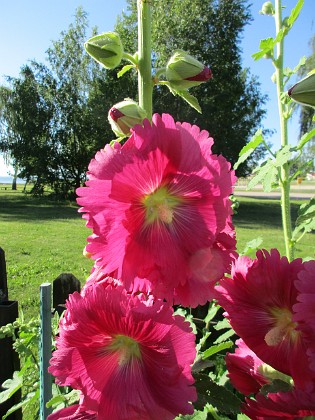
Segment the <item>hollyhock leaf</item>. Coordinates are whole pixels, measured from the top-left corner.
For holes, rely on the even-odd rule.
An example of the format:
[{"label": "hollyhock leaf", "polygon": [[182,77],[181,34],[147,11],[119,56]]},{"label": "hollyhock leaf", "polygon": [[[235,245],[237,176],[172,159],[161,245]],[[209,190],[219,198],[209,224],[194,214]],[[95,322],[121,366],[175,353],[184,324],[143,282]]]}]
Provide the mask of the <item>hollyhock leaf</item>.
[{"label": "hollyhock leaf", "polygon": [[273,162],[270,158],[268,160],[262,163],[259,167],[255,168],[254,173],[255,171],[255,176],[250,180],[247,186],[247,190],[251,190],[253,188],[258,184],[262,182],[265,177],[268,173],[269,172],[271,172],[276,175],[277,172],[275,166],[274,168]]},{"label": "hollyhock leaf", "polygon": [[298,151],[299,150],[302,150],[305,144],[311,140],[315,135],[315,128],[313,129],[307,133],[304,134],[301,138],[299,142],[296,147]]},{"label": "hollyhock leaf", "polygon": [[287,145],[283,147],[277,152],[275,162],[274,160],[274,165],[277,167],[281,167],[291,159],[292,152],[291,151],[292,147],[291,145]]},{"label": "hollyhock leaf", "polygon": [[224,333],[217,338],[214,342],[214,344],[218,344],[224,342],[233,336],[235,333],[233,329],[230,329]]},{"label": "hollyhock leaf", "polygon": [[304,0],[298,0],[297,4],[295,6],[292,10],[288,18],[288,26],[292,27],[293,24],[298,17],[300,13],[304,3]]},{"label": "hollyhock leaf", "polygon": [[240,410],[241,402],[237,396],[231,392],[225,387],[219,385],[212,381],[207,375],[203,374],[199,374],[195,376],[196,381],[196,385],[198,396],[198,400],[194,405],[196,409],[202,409],[206,404],[210,404],[218,409],[219,412],[226,414],[235,414],[241,411]]},{"label": "hollyhock leaf", "polygon": [[264,178],[262,180],[263,189],[265,192],[269,192],[273,190],[271,189],[278,187],[277,178],[278,171],[277,170],[275,167],[272,167],[272,170],[271,170],[265,174]]},{"label": "hollyhock leaf", "polygon": [[192,367],[192,371],[193,375],[197,374],[206,369],[210,367],[216,366],[215,365],[214,361],[211,361],[199,359],[195,361]]},{"label": "hollyhock leaf", "polygon": [[252,153],[261,143],[263,141],[262,130],[260,129],[256,131],[256,132],[251,139],[248,144],[247,144],[243,147],[239,153],[239,157],[238,161],[234,164],[234,169],[237,169],[239,165],[245,161]]},{"label": "hollyhock leaf", "polygon": [[291,390],[292,389],[292,385],[291,385],[287,382],[283,381],[279,379],[274,379],[270,384],[266,384],[261,387],[260,392],[267,397],[268,393],[287,392]]},{"label": "hollyhock leaf", "polygon": [[311,198],[308,202],[301,205],[298,212],[298,217],[296,221],[296,225],[298,226],[315,217],[315,198]]},{"label": "hollyhock leaf", "polygon": [[256,238],[246,243],[244,250],[239,254],[241,255],[249,255],[253,252],[256,252],[261,246],[263,242],[263,238],[259,236],[259,237]]},{"label": "hollyhock leaf", "polygon": [[195,410],[193,414],[191,415],[178,416],[175,420],[207,420],[207,410],[205,409],[206,410],[202,411]]},{"label": "hollyhock leaf", "polygon": [[9,399],[13,395],[21,388],[23,383],[23,379],[21,375],[20,375],[18,371],[13,372],[13,377],[12,379],[8,379],[2,383],[1,387],[5,390],[1,392],[0,393],[0,404],[1,404]]},{"label": "hollyhock leaf", "polygon": [[221,351],[232,347],[234,343],[231,341],[227,341],[229,342],[224,342],[220,344],[212,346],[203,352],[202,357],[202,359],[206,359],[217,353]]},{"label": "hollyhock leaf", "polygon": [[275,39],[270,37],[271,38],[267,38],[260,41],[260,47],[259,45],[260,51],[258,52],[253,54],[252,57],[255,61],[259,60],[260,58],[264,57],[264,55],[274,48],[275,44],[276,44]]},{"label": "hollyhock leaf", "polygon": [[184,90],[176,90],[176,94],[181,97],[193,108],[197,111],[197,112],[202,113],[202,111],[197,98],[190,94],[188,91]]}]

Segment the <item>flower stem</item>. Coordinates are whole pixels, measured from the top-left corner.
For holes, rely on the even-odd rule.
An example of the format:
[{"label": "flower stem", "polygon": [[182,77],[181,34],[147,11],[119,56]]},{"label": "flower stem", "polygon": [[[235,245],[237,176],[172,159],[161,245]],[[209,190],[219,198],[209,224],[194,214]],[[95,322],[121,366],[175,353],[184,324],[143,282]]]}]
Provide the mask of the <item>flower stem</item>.
[{"label": "flower stem", "polygon": [[149,119],[152,119],[152,94],[153,86],[152,75],[151,52],[151,0],[138,0],[137,6],[138,10],[138,82],[139,104],[146,112]]},{"label": "flower stem", "polygon": [[[281,193],[281,200],[282,222],[284,234],[284,239],[287,259],[290,261],[294,258],[294,252],[292,238],[291,211],[290,204],[290,193],[289,166],[287,162],[281,166],[281,177],[280,181]],[[283,147],[288,144],[288,134],[287,119],[284,114],[284,105],[281,99],[284,89],[283,63],[284,39],[282,38],[277,44],[277,57],[274,62],[276,70],[276,79],[277,89],[278,105],[280,124],[281,146]],[[276,34],[278,35],[282,27],[282,7],[281,0],[275,0],[275,12]]]}]

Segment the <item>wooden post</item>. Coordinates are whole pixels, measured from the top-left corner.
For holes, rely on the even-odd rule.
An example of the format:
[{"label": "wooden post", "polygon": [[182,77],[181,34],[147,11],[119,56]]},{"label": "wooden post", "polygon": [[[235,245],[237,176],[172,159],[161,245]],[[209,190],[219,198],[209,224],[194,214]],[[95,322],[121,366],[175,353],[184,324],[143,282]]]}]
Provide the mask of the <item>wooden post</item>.
[{"label": "wooden post", "polygon": [[80,292],[81,288],[80,282],[73,274],[69,273],[61,273],[53,282],[53,307],[58,314],[61,315],[65,309],[65,304],[70,294],[74,293],[75,291]]},{"label": "wooden post", "polygon": [[[8,296],[7,277],[5,255],[4,250],[0,247],[0,327],[14,322],[18,316],[18,301],[9,301]],[[0,339],[0,387],[3,382],[13,377],[13,372],[21,369],[18,356],[13,347],[13,342],[11,337],[8,337]],[[11,407],[21,401],[21,392],[17,391],[11,398],[0,405],[0,418],[2,418]],[[19,409],[6,418],[9,420],[18,420],[22,419],[22,411]]]},{"label": "wooden post", "polygon": [[40,287],[40,313],[41,323],[40,346],[40,420],[46,420],[47,416],[52,412],[51,408],[47,408],[46,404],[52,397],[52,378],[48,371],[49,362],[52,352],[52,334],[51,317],[52,319],[51,310],[51,283],[43,283]]},{"label": "wooden post", "polygon": [[5,254],[4,250],[0,247],[0,302],[7,300],[8,300],[8,293],[7,280],[6,263],[5,258]]}]

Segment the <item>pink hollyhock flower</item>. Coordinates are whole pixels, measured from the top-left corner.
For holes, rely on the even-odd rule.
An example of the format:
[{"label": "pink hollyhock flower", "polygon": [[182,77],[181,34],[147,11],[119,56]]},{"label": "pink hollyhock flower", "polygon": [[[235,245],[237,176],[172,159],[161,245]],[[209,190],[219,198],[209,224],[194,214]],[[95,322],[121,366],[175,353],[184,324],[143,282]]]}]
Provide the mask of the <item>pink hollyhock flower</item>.
[{"label": "pink hollyhock flower", "polygon": [[77,190],[79,204],[89,227],[93,229],[93,233],[88,239],[87,251],[106,275],[115,271],[128,290],[132,290],[134,279],[147,279],[154,294],[158,297],[187,306],[197,306],[213,298],[213,286],[230,268],[231,262],[235,255],[235,234],[231,221],[232,210],[229,196],[236,178],[225,158],[211,154],[213,139],[208,137],[208,133],[186,123],[175,123],[170,115],[159,116],[155,114],[151,125],[146,119],[143,126],[135,125],[131,136],[123,146],[117,143],[113,148],[108,145],[96,154],[89,166],[87,186]]},{"label": "pink hollyhock flower", "polygon": [[242,407],[242,412],[246,414],[251,420],[259,420],[280,418],[285,419],[300,419],[315,415],[315,397],[314,389],[303,390],[295,388],[291,391],[287,392],[269,393],[267,398],[261,394],[256,395],[255,399],[246,398],[246,403]]},{"label": "pink hollyhock flower", "polygon": [[261,369],[264,365],[263,361],[258,358],[254,352],[247,347],[243,340],[240,339],[236,341],[237,347],[234,353],[227,353],[225,360],[228,371],[228,377],[230,378],[231,382],[235,388],[245,395],[248,395],[258,393],[262,386],[271,382],[263,373]]},{"label": "pink hollyhock flower", "polygon": [[302,271],[298,273],[297,280],[295,281],[295,285],[299,293],[297,297],[298,302],[293,307],[294,313],[293,320],[299,324],[299,327],[304,333],[307,338],[307,343],[308,347],[307,352],[309,359],[310,368],[315,372],[315,260],[304,262]]},{"label": "pink hollyhock flower", "polygon": [[173,316],[173,308],[161,301],[146,300],[143,295],[130,295],[118,283],[104,282],[95,283],[86,288],[84,297],[77,293],[70,295],[64,318],[60,321],[59,336],[57,340],[57,350],[54,352],[49,370],[55,376],[58,384],[70,386],[81,391],[84,397],[84,409],[96,412],[99,419],[126,420],[162,420],[172,419],[179,414],[192,414],[194,410],[190,402],[196,399],[196,392],[193,386],[194,381],[190,370],[195,357],[195,338],[188,323],[181,316]]},{"label": "pink hollyhock flower", "polygon": [[47,420],[85,420],[83,419],[90,420],[97,420],[97,418],[96,414],[90,411],[88,412],[83,409],[82,408],[79,404],[77,404],[72,406],[64,408],[55,412],[47,417]]},{"label": "pink hollyhock flower", "polygon": [[[102,269],[95,264],[93,268],[92,268],[90,276],[88,277],[84,286],[81,292],[82,295],[84,296],[87,288],[91,286],[95,283],[106,283],[106,285],[110,285],[113,287],[119,286],[123,286],[123,283],[119,280],[117,280],[115,276],[118,272],[111,273],[110,277],[103,273]],[[147,296],[152,295],[150,285],[148,281],[144,279],[138,278],[134,280],[134,286],[132,292],[134,294],[141,293]]]},{"label": "pink hollyhock flower", "polygon": [[278,251],[274,249],[269,253],[265,251],[257,251],[257,259],[253,261],[247,257],[240,257],[232,267],[231,278],[224,278],[216,288],[218,302],[224,308],[234,330],[244,341],[249,348],[263,361],[277,370],[293,377],[296,386],[305,387],[309,380],[314,379],[314,374],[309,368],[309,362],[306,354],[308,337],[300,328],[300,324],[294,321],[293,305],[297,302],[298,291],[294,285],[303,267],[302,259],[297,259],[289,263],[286,257],[281,258]]}]

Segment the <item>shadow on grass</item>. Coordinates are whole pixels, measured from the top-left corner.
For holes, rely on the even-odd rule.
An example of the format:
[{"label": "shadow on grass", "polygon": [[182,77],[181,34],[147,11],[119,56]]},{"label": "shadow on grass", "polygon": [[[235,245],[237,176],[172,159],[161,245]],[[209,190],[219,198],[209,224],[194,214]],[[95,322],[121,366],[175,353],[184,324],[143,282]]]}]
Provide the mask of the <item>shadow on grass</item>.
[{"label": "shadow on grass", "polygon": [[0,193],[0,220],[11,221],[16,221],[21,220],[26,221],[64,219],[71,219],[80,218],[78,211],[78,207],[75,202],[57,201],[50,199],[47,197],[34,197],[20,193],[10,193]]},{"label": "shadow on grass", "polygon": [[[80,218],[78,211],[79,206],[74,202],[55,201],[46,197],[34,197],[20,193],[0,192],[0,219],[7,221],[14,221],[21,220],[25,221],[63,219],[71,219]],[[248,229],[256,229],[257,227],[266,228],[281,228],[281,209],[279,200],[274,200],[258,198],[243,198],[238,198],[240,205],[237,211],[233,218],[235,225],[241,227]],[[300,204],[296,203],[292,203],[292,221],[294,226]]]},{"label": "shadow on grass", "polygon": [[[260,198],[237,198],[240,204],[236,214],[233,216],[233,220],[236,226],[248,229],[257,229],[257,227],[264,228],[282,228],[281,209],[280,201]],[[292,225],[294,226],[300,204],[295,202],[296,203],[291,203],[291,211]]]}]

